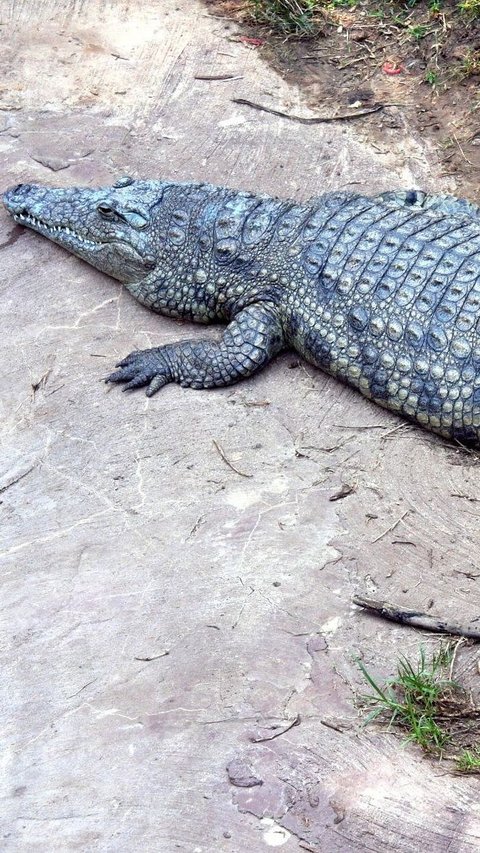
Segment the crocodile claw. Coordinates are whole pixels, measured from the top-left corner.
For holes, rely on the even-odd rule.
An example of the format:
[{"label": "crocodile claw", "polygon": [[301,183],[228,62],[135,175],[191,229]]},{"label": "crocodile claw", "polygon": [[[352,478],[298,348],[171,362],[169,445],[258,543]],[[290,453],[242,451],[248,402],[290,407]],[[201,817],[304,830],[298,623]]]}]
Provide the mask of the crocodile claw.
[{"label": "crocodile claw", "polygon": [[171,380],[169,367],[165,359],[161,357],[158,349],[154,350],[134,351],[114,366],[119,369],[104,378],[106,383],[126,383],[122,390],[126,391],[135,389],[147,385],[146,394],[149,398]]}]

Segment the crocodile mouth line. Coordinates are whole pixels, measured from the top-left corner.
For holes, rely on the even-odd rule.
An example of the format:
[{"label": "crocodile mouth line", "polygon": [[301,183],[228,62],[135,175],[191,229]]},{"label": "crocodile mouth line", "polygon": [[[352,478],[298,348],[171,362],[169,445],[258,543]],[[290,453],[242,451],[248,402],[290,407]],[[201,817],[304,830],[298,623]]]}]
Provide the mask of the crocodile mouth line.
[{"label": "crocodile mouth line", "polygon": [[18,223],[32,228],[53,238],[62,236],[66,236],[74,239],[80,243],[90,247],[97,247],[102,245],[102,241],[96,241],[82,237],[82,236],[68,226],[59,224],[54,225],[50,224],[26,211],[13,214],[14,220]]},{"label": "crocodile mouth line", "polygon": [[145,261],[140,251],[129,242],[120,238],[111,238],[103,240],[95,240],[83,236],[67,225],[57,224],[50,224],[23,209],[19,212],[12,213],[15,222],[23,226],[29,227],[38,233],[49,238],[73,252],[85,252],[89,253],[100,252],[109,246],[126,247],[137,262],[143,265]]}]

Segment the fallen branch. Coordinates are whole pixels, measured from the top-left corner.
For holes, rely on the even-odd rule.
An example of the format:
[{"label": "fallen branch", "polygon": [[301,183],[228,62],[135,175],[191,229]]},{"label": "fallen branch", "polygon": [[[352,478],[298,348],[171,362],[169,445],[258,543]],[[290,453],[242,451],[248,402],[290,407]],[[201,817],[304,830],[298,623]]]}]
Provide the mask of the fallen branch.
[{"label": "fallen branch", "polygon": [[134,660],[143,662],[147,662],[154,661],[170,654],[170,652],[168,649],[158,654],[150,656],[134,656]]},{"label": "fallen branch", "polygon": [[225,81],[243,79],[243,75],[226,74],[208,75],[198,74],[193,76],[195,80],[210,81]]},{"label": "fallen branch", "polygon": [[243,477],[249,478],[253,478],[253,475],[242,471],[235,466],[227,457],[224,450],[220,444],[213,438],[213,444],[222,459],[234,472]]},{"label": "fallen branch", "polygon": [[372,540],[371,544],[375,544],[377,542],[386,535],[394,530],[405,518],[410,511],[411,510],[406,510],[390,527],[385,530]]},{"label": "fallen branch", "polygon": [[253,743],[260,743],[269,741],[275,739],[291,730],[294,727],[299,725],[301,721],[300,716],[301,715],[297,715],[291,723],[279,730],[270,735],[263,737],[258,737],[252,736],[249,740]]},{"label": "fallen branch", "polygon": [[469,638],[480,642],[480,629],[465,625],[457,625],[451,624],[438,617],[430,615],[422,611],[401,608],[388,602],[371,599],[358,595],[353,595],[352,602],[356,605],[373,612],[382,617],[395,622],[434,632],[449,634]]},{"label": "fallen branch", "polygon": [[36,463],[22,473],[16,476],[4,485],[0,486],[0,494],[1,494],[11,487],[19,482],[31,473],[35,468],[37,463]]},{"label": "fallen branch", "polygon": [[287,113],[259,104],[243,98],[233,98],[232,102],[238,104],[248,106],[254,109],[306,125],[313,125],[321,123],[355,119],[378,112],[384,108],[384,104],[377,104],[367,109],[353,112],[321,117],[315,117],[307,118]]},{"label": "fallen branch", "polygon": [[453,131],[452,135],[465,162],[469,165],[475,169],[480,169],[480,165],[479,164],[475,164],[469,160],[466,156],[462,147],[455,133]]}]

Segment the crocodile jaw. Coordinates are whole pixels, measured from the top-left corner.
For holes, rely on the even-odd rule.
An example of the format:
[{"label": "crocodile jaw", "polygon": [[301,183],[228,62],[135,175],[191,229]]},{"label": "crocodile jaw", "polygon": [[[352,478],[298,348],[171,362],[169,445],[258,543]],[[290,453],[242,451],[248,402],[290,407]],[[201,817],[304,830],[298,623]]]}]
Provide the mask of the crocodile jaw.
[{"label": "crocodile jaw", "polygon": [[154,259],[148,251],[141,251],[146,241],[131,229],[118,233],[114,226],[101,222],[95,213],[98,191],[86,189],[82,191],[54,189],[32,185],[20,185],[7,191],[2,197],[3,204],[16,223],[44,236],[93,266],[127,285],[143,280],[155,266]]},{"label": "crocodile jaw", "polygon": [[72,252],[83,247],[85,250],[94,251],[102,247],[106,241],[95,241],[84,236],[69,226],[62,223],[54,223],[45,221],[30,213],[25,206],[22,210],[18,212],[9,208],[8,201],[5,194],[3,201],[6,207],[9,211],[17,224],[30,228],[38,233],[63,246],[67,249]]}]

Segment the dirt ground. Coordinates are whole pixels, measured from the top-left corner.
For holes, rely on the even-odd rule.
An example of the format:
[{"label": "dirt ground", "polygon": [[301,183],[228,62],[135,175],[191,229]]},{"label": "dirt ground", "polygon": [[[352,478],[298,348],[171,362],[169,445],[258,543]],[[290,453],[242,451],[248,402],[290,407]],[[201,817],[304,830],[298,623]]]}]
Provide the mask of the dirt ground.
[{"label": "dirt ground", "polygon": [[480,17],[462,13],[456,0],[361,0],[356,4],[347,0],[327,1],[314,21],[312,36],[279,32],[281,17],[276,27],[253,20],[253,4],[240,0],[204,0],[206,7],[221,19],[226,17],[238,22],[242,36],[254,40],[251,44],[287,81],[300,89],[306,102],[315,114],[325,116],[354,112],[377,105],[385,105],[384,109],[356,126],[357,133],[383,153],[395,148],[406,129],[413,130],[427,142],[440,168],[440,176],[452,179],[452,191],[476,202],[480,201],[480,89]]},{"label": "dirt ground", "polygon": [[[171,385],[151,400],[105,387],[101,379],[118,358],[139,347],[205,334],[205,330],[152,315],[112,281],[32,232],[21,230],[1,211],[0,478],[2,613],[2,805],[0,815],[3,849],[11,851],[149,851],[203,853],[256,853],[276,846],[286,853],[356,851],[472,853],[480,848],[478,780],[426,759],[417,748],[378,727],[364,728],[354,700],[364,689],[358,658],[379,678],[391,674],[397,654],[438,648],[439,638],[367,616],[350,603],[357,590],[461,622],[474,621],[479,614],[478,458],[404,423],[287,353],[259,375],[233,388],[201,393]],[[386,143],[379,148],[371,119],[305,126],[232,102],[242,98],[308,116],[309,99],[265,62],[234,22],[213,16],[195,0],[123,0],[108,2],[0,0],[1,189],[25,180],[63,186],[109,183],[120,174],[202,180],[300,198],[355,184],[365,193],[411,185],[444,192],[458,186],[408,112],[394,106],[382,111]],[[461,675],[476,691],[479,674],[476,645],[458,654]],[[343,484],[354,487],[343,500],[334,500]],[[227,465],[214,440],[239,472]]]}]

